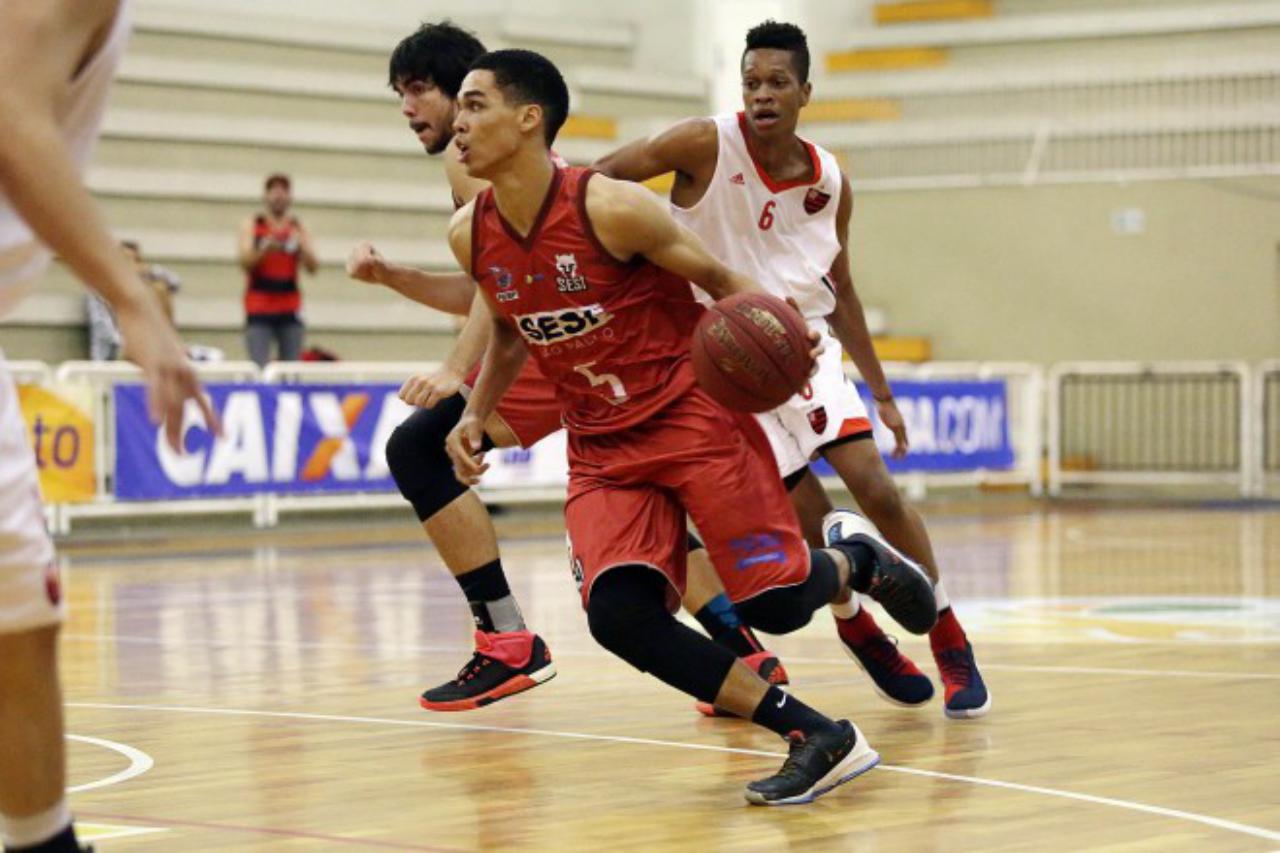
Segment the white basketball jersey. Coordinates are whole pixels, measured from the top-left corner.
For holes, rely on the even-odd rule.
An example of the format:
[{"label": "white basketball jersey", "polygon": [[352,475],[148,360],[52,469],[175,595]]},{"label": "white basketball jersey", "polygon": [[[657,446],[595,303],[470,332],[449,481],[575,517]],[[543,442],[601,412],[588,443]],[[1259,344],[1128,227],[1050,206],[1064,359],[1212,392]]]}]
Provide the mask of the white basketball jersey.
[{"label": "white basketball jersey", "polygon": [[[673,216],[700,237],[712,255],[729,267],[757,281],[767,291],[781,298],[793,297],[805,318],[814,319],[829,315],[835,308],[835,295],[827,275],[840,249],[836,231],[836,213],[840,202],[841,178],[838,162],[829,151],[802,139],[813,163],[813,180],[775,183],[756,162],[747,147],[746,117],[740,113],[717,115],[718,154],[715,172],[703,197],[689,209],[671,205]],[[710,299],[703,291],[694,289],[700,300],[710,303]]]},{"label": "white basketball jersey", "polygon": [[[70,83],[67,96],[59,101],[57,120],[72,155],[82,172],[88,163],[101,126],[110,85],[126,42],[129,29],[128,0],[120,0],[114,23],[108,36],[96,53]],[[18,302],[26,286],[41,274],[49,262],[50,252],[43,246],[4,196],[0,194],[0,318]]]}]

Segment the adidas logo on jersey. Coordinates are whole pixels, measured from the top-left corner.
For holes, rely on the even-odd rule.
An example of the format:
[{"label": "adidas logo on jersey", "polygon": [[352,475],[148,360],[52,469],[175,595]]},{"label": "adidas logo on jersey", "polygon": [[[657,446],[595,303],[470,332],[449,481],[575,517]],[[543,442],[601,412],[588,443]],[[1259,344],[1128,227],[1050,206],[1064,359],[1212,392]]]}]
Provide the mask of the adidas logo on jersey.
[{"label": "adidas logo on jersey", "polygon": [[741,172],[734,174],[730,179],[730,183],[738,185],[745,185],[745,181],[744,176]]}]

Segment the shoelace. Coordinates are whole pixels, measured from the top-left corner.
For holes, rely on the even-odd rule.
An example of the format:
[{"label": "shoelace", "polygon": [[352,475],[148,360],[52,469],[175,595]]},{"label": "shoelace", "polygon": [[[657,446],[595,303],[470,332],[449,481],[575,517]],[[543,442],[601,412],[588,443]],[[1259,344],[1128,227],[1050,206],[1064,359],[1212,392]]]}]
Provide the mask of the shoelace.
[{"label": "shoelace", "polygon": [[458,673],[456,679],[457,684],[462,685],[476,676],[483,668],[492,662],[492,658],[478,651],[477,651],[466,665],[463,666]]},{"label": "shoelace", "polygon": [[790,743],[788,755],[777,775],[782,776],[803,772],[800,760],[800,755],[811,746],[808,740],[798,733],[793,733],[789,738]]},{"label": "shoelace", "polygon": [[944,678],[949,681],[969,684],[972,680],[973,664],[969,655],[965,649],[950,649],[937,654],[937,661]]},{"label": "shoelace", "polygon": [[898,639],[892,635],[883,634],[870,641],[864,646],[865,652],[877,662],[895,674],[901,674],[908,671],[907,659],[898,652]]}]

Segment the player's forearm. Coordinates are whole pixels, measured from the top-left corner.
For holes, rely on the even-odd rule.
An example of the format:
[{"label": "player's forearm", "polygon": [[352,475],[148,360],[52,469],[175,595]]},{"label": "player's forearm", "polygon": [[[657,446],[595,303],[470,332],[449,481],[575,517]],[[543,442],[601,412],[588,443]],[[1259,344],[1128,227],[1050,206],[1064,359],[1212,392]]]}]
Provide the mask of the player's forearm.
[{"label": "player's forearm", "polygon": [[886,399],[892,395],[872,341],[861,303],[849,280],[840,281],[837,276],[837,298],[835,310],[828,318],[833,333],[844,349],[851,357],[860,374],[875,398]]},{"label": "player's forearm", "polygon": [[670,170],[645,153],[649,142],[647,139],[633,142],[593,162],[591,168],[610,178],[636,182],[644,181]]},{"label": "player's forearm", "polygon": [[64,260],[85,284],[98,292],[118,312],[151,297],[109,233],[90,194],[84,187],[74,161],[51,118],[37,112],[23,116],[12,116],[11,100],[0,98],[0,179],[0,189],[38,237]]},{"label": "player's forearm", "polygon": [[749,293],[765,293],[762,287],[753,280],[721,265],[716,268],[711,268],[702,276],[701,280],[691,279],[697,285],[707,292],[712,298],[718,301],[736,294]]},{"label": "player's forearm", "polygon": [[474,284],[465,272],[432,273],[408,267],[387,263],[378,276],[378,281],[409,299],[437,310],[454,315],[468,316],[476,293]]},{"label": "player's forearm", "polygon": [[483,297],[476,295],[473,301],[472,309],[468,315],[453,348],[444,361],[444,366],[463,376],[482,359],[489,342],[492,320],[484,306]]},{"label": "player's forearm", "polygon": [[490,324],[489,344],[484,356],[484,363],[466,406],[466,413],[474,415],[483,422],[492,415],[501,399],[514,382],[528,354],[527,350],[515,332],[503,322],[493,320]]}]

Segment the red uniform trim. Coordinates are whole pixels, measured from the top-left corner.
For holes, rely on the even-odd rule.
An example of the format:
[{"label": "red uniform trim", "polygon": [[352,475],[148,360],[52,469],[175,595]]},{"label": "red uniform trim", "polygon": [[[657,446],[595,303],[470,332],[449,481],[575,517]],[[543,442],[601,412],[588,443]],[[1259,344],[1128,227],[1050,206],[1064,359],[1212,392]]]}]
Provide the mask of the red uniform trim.
[{"label": "red uniform trim", "polygon": [[800,140],[805,147],[809,155],[813,171],[813,176],[810,180],[801,179],[779,182],[772,179],[762,166],[753,149],[745,112],[738,112],[738,125],[751,160],[759,177],[770,191],[776,194],[789,189],[817,184],[822,179],[822,170],[821,161],[814,146],[806,140]]}]

